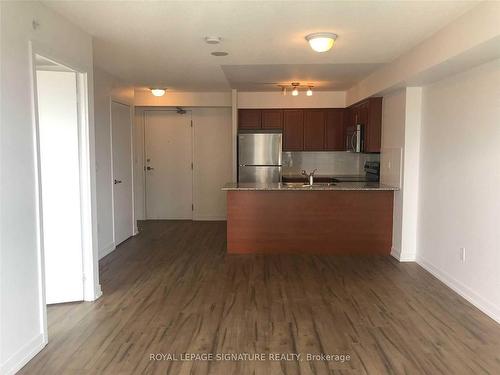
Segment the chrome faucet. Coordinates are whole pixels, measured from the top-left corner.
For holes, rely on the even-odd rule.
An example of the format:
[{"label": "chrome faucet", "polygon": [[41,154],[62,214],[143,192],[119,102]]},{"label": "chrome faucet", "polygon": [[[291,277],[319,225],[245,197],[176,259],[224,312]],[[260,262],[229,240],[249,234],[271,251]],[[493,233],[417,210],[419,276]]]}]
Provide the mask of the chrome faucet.
[{"label": "chrome faucet", "polygon": [[308,173],[304,170],[301,171],[301,174],[307,177],[309,181],[309,185],[311,185],[312,186],[314,182],[314,175],[317,170],[318,169],[314,169],[312,172]]}]

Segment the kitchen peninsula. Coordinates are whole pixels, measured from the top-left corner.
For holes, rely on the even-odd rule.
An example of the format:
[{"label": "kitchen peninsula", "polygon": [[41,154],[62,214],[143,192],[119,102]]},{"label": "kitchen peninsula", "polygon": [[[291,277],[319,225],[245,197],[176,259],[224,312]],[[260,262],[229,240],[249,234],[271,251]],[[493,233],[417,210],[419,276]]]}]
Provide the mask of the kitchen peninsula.
[{"label": "kitchen peninsula", "polygon": [[396,188],[375,182],[342,182],[340,183],[320,183],[312,185],[297,183],[228,183],[223,188],[227,193],[227,249],[230,254],[254,253],[263,254],[295,253],[299,254],[366,255],[390,255],[392,241],[393,195]]}]

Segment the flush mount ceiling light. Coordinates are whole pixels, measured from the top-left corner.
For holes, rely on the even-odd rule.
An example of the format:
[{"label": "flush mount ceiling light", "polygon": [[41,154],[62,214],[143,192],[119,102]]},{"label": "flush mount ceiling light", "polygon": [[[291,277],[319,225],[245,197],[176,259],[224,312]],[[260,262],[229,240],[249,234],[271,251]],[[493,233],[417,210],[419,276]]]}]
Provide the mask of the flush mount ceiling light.
[{"label": "flush mount ceiling light", "polygon": [[150,90],[153,95],[157,97],[161,97],[161,96],[165,95],[166,91],[166,89],[158,88],[151,88]]},{"label": "flush mount ceiling light", "polygon": [[307,96],[311,96],[313,95],[313,91],[312,90],[313,86],[309,86],[307,91],[306,94]]},{"label": "flush mount ceiling light", "polygon": [[325,52],[329,50],[333,47],[334,43],[337,38],[337,34],[326,32],[321,32],[317,33],[313,33],[306,36],[305,38],[309,43],[310,47],[317,52]]}]

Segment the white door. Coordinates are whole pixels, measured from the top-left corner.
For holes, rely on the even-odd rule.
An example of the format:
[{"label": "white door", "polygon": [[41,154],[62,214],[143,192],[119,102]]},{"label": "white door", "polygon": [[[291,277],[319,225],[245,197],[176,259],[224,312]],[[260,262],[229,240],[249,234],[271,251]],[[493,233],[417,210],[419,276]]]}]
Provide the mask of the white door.
[{"label": "white door", "polygon": [[192,219],[192,141],[191,112],[187,110],[186,114],[180,114],[175,111],[145,111],[145,118],[146,199],[146,219]]},{"label": "white door", "polygon": [[77,77],[75,72],[45,71],[37,71],[37,96],[41,186],[43,241],[44,254],[46,303],[51,304],[83,300],[83,261],[80,180],[79,131],[77,105]]},{"label": "white door", "polygon": [[131,113],[130,106],[112,101],[111,106],[113,168],[113,186],[114,230],[114,239],[115,245],[119,244],[133,235],[134,228],[133,217],[133,189],[132,166],[132,134]]}]

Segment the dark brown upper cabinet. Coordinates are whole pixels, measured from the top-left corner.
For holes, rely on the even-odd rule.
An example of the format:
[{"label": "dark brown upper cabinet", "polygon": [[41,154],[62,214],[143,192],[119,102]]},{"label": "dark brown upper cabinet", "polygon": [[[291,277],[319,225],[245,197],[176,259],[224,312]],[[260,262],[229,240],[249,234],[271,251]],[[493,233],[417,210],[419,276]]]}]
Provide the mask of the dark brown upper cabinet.
[{"label": "dark brown upper cabinet", "polygon": [[353,105],[348,108],[350,115],[350,119],[347,123],[347,127],[359,124],[364,125],[364,152],[371,153],[379,153],[381,148],[382,109],[382,97],[376,97],[372,98],[369,98]]},{"label": "dark brown upper cabinet", "polygon": [[320,109],[316,108],[306,109],[239,109],[238,114],[238,130],[254,131],[262,131],[283,130],[283,151],[342,151],[347,150],[347,136],[356,124],[364,124],[364,152],[371,153],[379,153],[381,146],[381,132],[382,100],[381,96],[364,100],[346,108],[336,108]]},{"label": "dark brown upper cabinet", "polygon": [[372,153],[379,153],[381,150],[382,116],[382,97],[369,98],[366,112],[367,120],[367,126],[365,138],[365,147],[364,151]]},{"label": "dark brown upper cabinet", "polygon": [[243,130],[258,130],[262,128],[262,109],[238,109],[238,129]]},{"label": "dark brown upper cabinet", "polygon": [[304,147],[304,111],[300,109],[294,110],[283,110],[283,151],[302,151]]},{"label": "dark brown upper cabinet", "polygon": [[344,128],[345,130],[345,121],[347,116],[346,109],[330,109],[326,110],[325,138],[325,150],[330,151],[342,151],[346,149],[346,142]]},{"label": "dark brown upper cabinet", "polygon": [[262,112],[262,129],[282,129],[283,127],[283,110],[279,109],[263,109]]},{"label": "dark brown upper cabinet", "polygon": [[320,151],[324,150],[325,144],[325,134],[326,114],[326,110],[322,109],[304,109],[304,151]]}]

